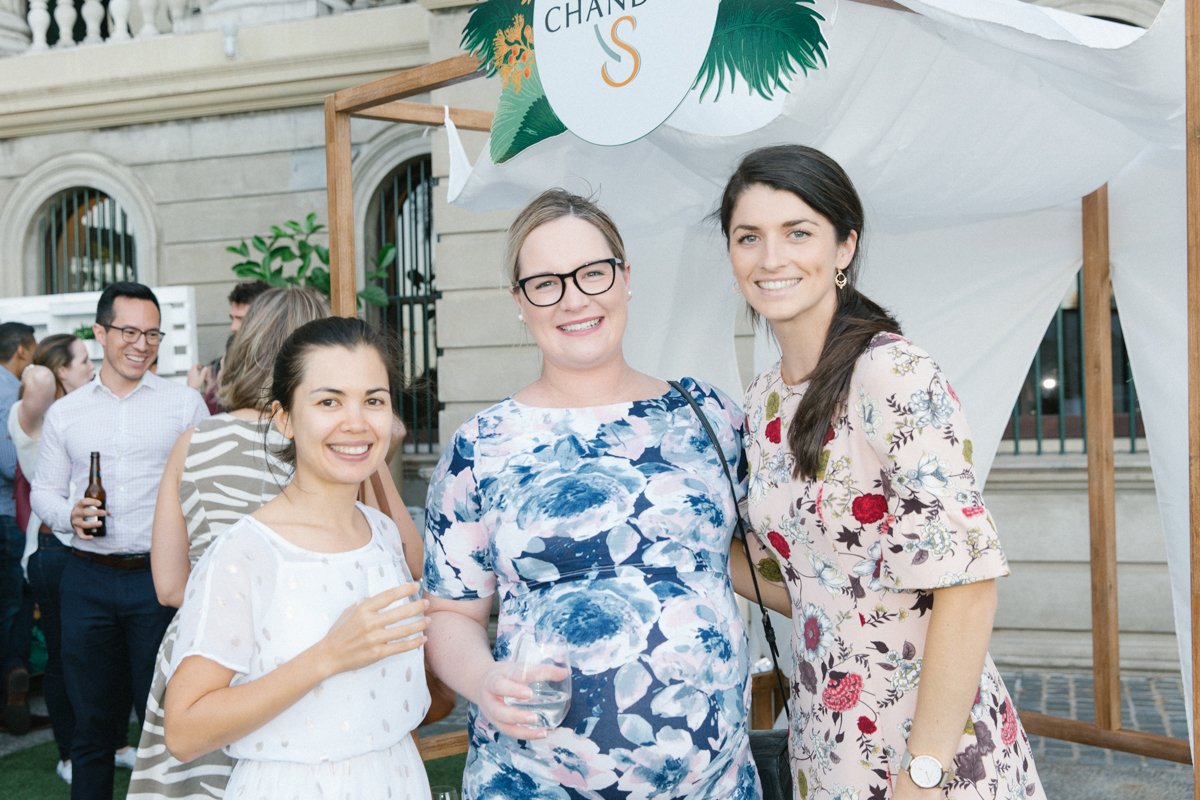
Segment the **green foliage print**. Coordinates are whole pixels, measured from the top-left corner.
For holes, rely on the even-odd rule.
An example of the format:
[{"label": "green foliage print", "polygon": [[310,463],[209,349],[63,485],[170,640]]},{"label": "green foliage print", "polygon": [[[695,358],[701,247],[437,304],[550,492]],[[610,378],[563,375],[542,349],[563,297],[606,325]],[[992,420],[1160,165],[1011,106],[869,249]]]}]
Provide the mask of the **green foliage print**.
[{"label": "green foliage print", "polygon": [[810,6],[812,0],[781,2],[777,0],[721,0],[713,36],[695,85],[702,83],[701,96],[705,96],[712,85],[716,81],[714,100],[718,98],[728,78],[731,91],[739,74],[748,82],[750,89],[765,99],[771,99],[776,89],[786,92],[798,66],[804,73],[826,64],[825,51],[827,44],[818,25],[825,18]]},{"label": "green foliage print", "polygon": [[[721,0],[710,45],[693,87],[701,86],[702,98],[713,88],[715,101],[727,87],[732,92],[739,74],[754,92],[769,100],[777,90],[786,92],[798,69],[805,73],[826,64],[825,51],[827,44],[818,24],[825,19],[811,6],[814,0]],[[533,7],[529,0],[486,0],[472,7],[460,41],[463,49],[477,58],[488,76],[500,75],[503,89],[494,118],[490,154],[494,163],[503,163],[535,143],[567,130],[548,102],[538,75],[530,16]]]}]

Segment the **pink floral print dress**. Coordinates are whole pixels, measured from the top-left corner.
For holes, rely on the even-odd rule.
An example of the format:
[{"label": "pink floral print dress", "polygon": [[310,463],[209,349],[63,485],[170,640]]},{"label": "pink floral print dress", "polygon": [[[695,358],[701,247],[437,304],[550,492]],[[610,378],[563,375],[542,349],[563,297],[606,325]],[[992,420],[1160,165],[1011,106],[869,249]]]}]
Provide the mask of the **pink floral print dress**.
[{"label": "pink floral print dress", "polygon": [[[787,446],[788,426],[807,385],[785,385],[777,366],[757,377],[747,392],[750,515],[757,537],[775,557],[792,601],[794,663],[791,685],[791,755],[797,797],[806,800],[884,800],[891,797],[915,707],[934,589],[1002,577],[1009,572],[991,517],[984,506],[972,466],[972,442],[958,399],[931,357],[900,336],[881,334],[873,340],[855,367],[845,408],[832,423],[815,481],[792,478],[793,458]],[[944,791],[948,798],[1039,800],[1045,796],[1010,697],[989,655],[954,763],[956,778]]]}]

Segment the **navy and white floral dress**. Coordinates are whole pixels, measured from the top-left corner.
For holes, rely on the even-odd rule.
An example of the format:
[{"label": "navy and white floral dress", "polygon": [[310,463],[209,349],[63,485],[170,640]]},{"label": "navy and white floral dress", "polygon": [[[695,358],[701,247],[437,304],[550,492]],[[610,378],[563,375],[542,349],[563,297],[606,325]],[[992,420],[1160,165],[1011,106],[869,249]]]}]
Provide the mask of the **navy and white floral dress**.
[{"label": "navy and white floral dress", "polygon": [[[573,660],[572,699],[565,721],[544,740],[521,741],[502,735],[472,706],[464,792],[466,800],[552,800],[574,798],[758,798],[761,792],[748,745],[749,686],[746,636],[728,577],[728,555],[736,510],[714,448],[684,398],[673,390],[653,399],[595,407],[566,409],[532,407],[507,398],[465,422],[446,449],[431,481],[427,507],[425,584],[432,596],[466,601],[501,594],[495,658],[506,659],[514,636],[525,630],[556,630],[570,642]],[[705,410],[730,464],[744,472],[740,438],[744,416],[731,400],[710,386],[686,378],[682,383]]]}]

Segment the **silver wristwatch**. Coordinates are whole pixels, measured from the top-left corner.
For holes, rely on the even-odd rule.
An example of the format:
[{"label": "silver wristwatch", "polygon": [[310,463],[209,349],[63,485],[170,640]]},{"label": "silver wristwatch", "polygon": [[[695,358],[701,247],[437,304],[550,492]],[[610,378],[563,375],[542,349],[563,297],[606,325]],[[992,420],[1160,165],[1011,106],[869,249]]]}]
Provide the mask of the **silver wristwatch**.
[{"label": "silver wristwatch", "polygon": [[929,755],[914,755],[906,750],[900,762],[900,771],[907,771],[914,784],[920,788],[927,789],[943,787],[953,779],[953,771],[945,769],[938,759]]}]

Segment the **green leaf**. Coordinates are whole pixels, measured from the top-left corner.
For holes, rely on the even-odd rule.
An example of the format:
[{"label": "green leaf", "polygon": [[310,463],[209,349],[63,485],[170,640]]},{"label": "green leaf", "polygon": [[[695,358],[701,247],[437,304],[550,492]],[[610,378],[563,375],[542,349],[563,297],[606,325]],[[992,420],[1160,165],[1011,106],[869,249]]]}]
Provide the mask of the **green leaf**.
[{"label": "green leaf", "polygon": [[276,240],[284,237],[288,235],[280,227],[276,225],[272,225],[270,229],[273,236]]},{"label": "green leaf", "polygon": [[328,266],[329,262],[329,252],[328,248],[318,245],[314,245],[313,250],[316,254],[319,260],[323,265]]},{"label": "green leaf", "polygon": [[232,270],[237,277],[242,278],[262,278],[263,274],[260,265],[254,262],[244,262],[244,263],[233,266]]},{"label": "green leaf", "polygon": [[304,232],[301,226],[296,220],[287,220],[284,224],[293,231],[298,234]]},{"label": "green leaf", "polygon": [[328,296],[330,292],[330,277],[328,271],[322,267],[316,267],[311,270],[307,277],[307,285],[311,286],[324,294]]},{"label": "green leaf", "polygon": [[365,279],[369,281],[377,281],[386,279],[390,275],[390,271],[387,269],[380,269],[369,271],[365,274]]},{"label": "green leaf", "polygon": [[750,89],[766,99],[772,99],[775,90],[786,91],[798,68],[804,72],[826,65],[825,50],[827,45],[818,23],[825,18],[810,6],[813,0],[782,2],[778,0],[721,0],[710,46],[693,88],[703,82],[702,99],[716,81],[715,100],[724,88],[727,77],[732,91],[738,75],[748,82]]},{"label": "green leaf", "polygon": [[270,249],[263,237],[255,235],[251,241],[254,248],[265,255],[269,253]]},{"label": "green leaf", "polygon": [[388,295],[380,286],[372,284],[365,287],[357,293],[357,296],[367,303],[377,307],[386,307],[388,303]]},{"label": "green leaf", "polygon": [[520,94],[514,91],[511,84],[502,91],[493,122],[491,136],[491,156],[494,163],[502,163],[537,142],[565,132],[565,126],[554,112],[546,98],[535,63],[532,67],[530,77],[522,82]]},{"label": "green leaf", "polygon": [[319,230],[322,226],[318,226],[316,223],[316,213],[312,212],[306,216],[304,229],[306,233],[311,234]]},{"label": "green leaf", "polygon": [[244,258],[249,258],[249,248],[246,242],[244,240],[237,246],[227,246],[226,251],[243,257]]},{"label": "green leaf", "polygon": [[377,269],[385,269],[395,262],[398,252],[395,244],[390,243],[381,248],[375,260],[375,265]]},{"label": "green leaf", "polygon": [[765,557],[759,561],[756,567],[759,574],[765,579],[774,583],[783,583],[783,577],[781,568],[777,560],[772,557]]},{"label": "green leaf", "polygon": [[276,248],[272,251],[272,255],[285,263],[293,261],[299,258],[295,251],[289,246],[281,246]]},{"label": "green leaf", "polygon": [[497,32],[512,26],[514,16],[520,16],[525,19],[521,0],[486,0],[472,8],[467,22],[464,27],[460,45],[463,50],[473,55],[477,58],[489,77],[496,73],[494,41]]}]

